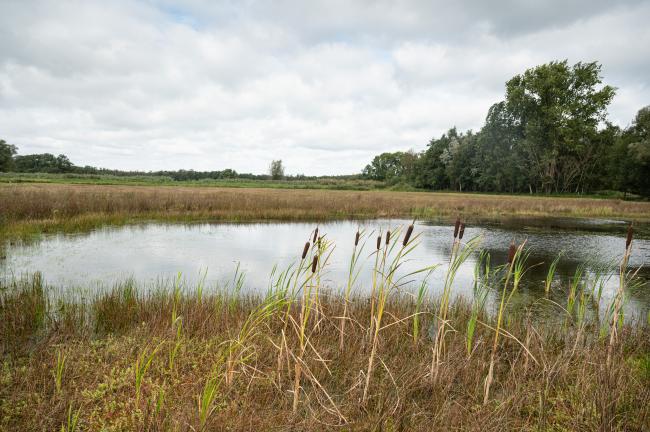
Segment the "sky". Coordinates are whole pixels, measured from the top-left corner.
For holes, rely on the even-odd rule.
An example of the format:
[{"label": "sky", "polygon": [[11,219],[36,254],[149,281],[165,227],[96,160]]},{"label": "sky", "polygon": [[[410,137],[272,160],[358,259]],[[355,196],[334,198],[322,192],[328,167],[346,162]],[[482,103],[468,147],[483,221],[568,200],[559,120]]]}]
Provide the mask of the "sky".
[{"label": "sky", "polygon": [[358,173],[377,153],[425,149],[428,141],[455,126],[461,130],[480,130],[490,105],[503,99],[506,80],[530,68],[553,60],[601,62],[603,82],[619,89],[609,109],[609,120],[623,128],[629,125],[637,111],[650,103],[650,1],[572,0],[357,1],[353,0],[269,1],[237,0],[214,1],[124,0],[0,0],[0,138],[18,146],[20,154],[41,153],[66,154],[75,164],[130,170],[221,170],[229,167],[239,172],[265,173],[272,159],[282,159],[288,174],[324,175]]}]

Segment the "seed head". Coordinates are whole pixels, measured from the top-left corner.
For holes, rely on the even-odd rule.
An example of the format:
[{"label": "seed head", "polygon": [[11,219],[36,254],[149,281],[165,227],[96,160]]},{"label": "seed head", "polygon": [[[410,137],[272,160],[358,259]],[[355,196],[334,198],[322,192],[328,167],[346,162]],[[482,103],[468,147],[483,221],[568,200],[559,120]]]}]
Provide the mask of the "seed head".
[{"label": "seed head", "polygon": [[412,234],[414,227],[412,223],[407,229],[403,242],[403,246],[405,246],[407,245]]},{"label": "seed head", "polygon": [[508,264],[512,264],[514,260],[516,252],[516,247],[514,241],[512,241],[509,248],[508,257]]},{"label": "seed head", "polygon": [[634,229],[633,228],[633,224],[630,224],[627,231],[626,246],[626,250],[628,250],[629,249],[633,239],[633,233]]},{"label": "seed head", "polygon": [[387,231],[386,238],[386,246],[388,246],[390,241],[391,236],[391,232],[389,231]]},{"label": "seed head", "polygon": [[354,243],[355,247],[358,246],[359,241],[360,237],[360,235],[359,231],[357,231],[355,237],[355,241]]},{"label": "seed head", "polygon": [[317,241],[318,235],[319,230],[318,227],[317,227],[314,232],[314,234],[312,242],[316,243],[315,242]]},{"label": "seed head", "polygon": [[318,262],[318,256],[316,255],[315,254],[312,263],[312,269],[311,267],[312,273],[314,273],[316,272],[316,270]]},{"label": "seed head", "polygon": [[305,259],[306,256],[309,248],[310,247],[310,243],[308,242],[306,242],[302,253],[302,259]]},{"label": "seed head", "polygon": [[462,240],[464,234],[465,228],[465,224],[461,222],[458,235],[459,240]]},{"label": "seed head", "polygon": [[457,217],[454,228],[454,239],[456,239],[459,233],[460,223],[461,225],[460,219],[461,218]]},{"label": "seed head", "polygon": [[377,238],[377,242],[376,247],[377,245],[377,250],[379,250],[381,246],[381,236],[380,234]]}]

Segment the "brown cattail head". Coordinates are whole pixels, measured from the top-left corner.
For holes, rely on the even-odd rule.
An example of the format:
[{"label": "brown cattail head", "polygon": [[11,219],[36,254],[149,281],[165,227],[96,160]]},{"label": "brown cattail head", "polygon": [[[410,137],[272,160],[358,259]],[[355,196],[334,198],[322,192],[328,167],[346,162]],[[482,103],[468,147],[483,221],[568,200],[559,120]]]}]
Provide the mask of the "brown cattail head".
[{"label": "brown cattail head", "polygon": [[315,273],[316,271],[317,266],[318,262],[318,257],[319,256],[315,255],[312,262],[312,269],[311,267],[312,273]]},{"label": "brown cattail head", "polygon": [[317,247],[320,248],[321,246],[321,244],[322,236],[319,236],[317,240]]},{"label": "brown cattail head", "polygon": [[391,232],[389,231],[387,231],[386,238],[386,246],[388,246],[390,241],[391,236]]},{"label": "brown cattail head", "polygon": [[514,241],[512,241],[509,248],[508,257],[508,264],[512,264],[514,260],[516,252],[516,247]]},{"label": "brown cattail head", "polygon": [[381,246],[381,236],[380,234],[377,238],[377,242],[376,247],[377,245],[377,250],[379,250]]},{"label": "brown cattail head", "polygon": [[465,228],[465,224],[461,222],[458,234],[458,239],[461,240],[462,240],[464,234]]},{"label": "brown cattail head", "polygon": [[309,246],[310,248],[310,243],[308,242],[306,242],[302,253],[302,259],[306,259],[305,258],[308,252]]},{"label": "brown cattail head", "polygon": [[626,246],[626,250],[628,250],[629,249],[633,239],[633,233],[634,229],[633,228],[633,224],[630,224],[627,231]]},{"label": "brown cattail head", "polygon": [[403,242],[403,246],[406,246],[408,243],[412,234],[414,227],[412,223],[407,229]]},{"label": "brown cattail head", "polygon": [[355,237],[355,241],[354,243],[355,247],[358,246],[359,241],[360,237],[360,235],[359,231],[357,231]]},{"label": "brown cattail head", "polygon": [[314,232],[314,234],[312,242],[315,243],[316,243],[316,242],[318,238],[318,231],[319,233],[318,227],[317,227]]},{"label": "brown cattail head", "polygon": [[455,223],[454,232],[454,239],[456,239],[459,233],[460,223],[461,225],[460,219],[458,216]]}]

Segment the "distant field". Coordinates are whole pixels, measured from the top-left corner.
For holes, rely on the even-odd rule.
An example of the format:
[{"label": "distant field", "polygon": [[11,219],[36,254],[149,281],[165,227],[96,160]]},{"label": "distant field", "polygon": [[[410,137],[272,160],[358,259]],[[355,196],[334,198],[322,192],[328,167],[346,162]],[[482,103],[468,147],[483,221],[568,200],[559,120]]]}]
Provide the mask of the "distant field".
[{"label": "distant field", "polygon": [[273,220],[316,220],[391,217],[410,217],[424,219],[460,216],[469,219],[497,219],[503,216],[527,217],[546,216],[621,218],[643,221],[650,220],[650,202],[637,202],[612,199],[540,197],[475,194],[377,191],[299,190],[256,188],[152,186],[41,184],[0,184],[0,232],[6,236],[17,237],[45,232],[82,230],[109,224],[116,225],[148,220],[167,221],[250,221]]},{"label": "distant field", "polygon": [[360,190],[386,189],[386,183],[372,180],[328,177],[313,179],[267,180],[245,179],[240,178],[232,179],[210,179],[177,181],[170,177],[162,176],[128,176],[81,174],[15,173],[0,173],[0,183],[8,183],[12,184],[27,183],[81,184],[108,185],[170,186],[219,187],[252,188],[315,189]]}]

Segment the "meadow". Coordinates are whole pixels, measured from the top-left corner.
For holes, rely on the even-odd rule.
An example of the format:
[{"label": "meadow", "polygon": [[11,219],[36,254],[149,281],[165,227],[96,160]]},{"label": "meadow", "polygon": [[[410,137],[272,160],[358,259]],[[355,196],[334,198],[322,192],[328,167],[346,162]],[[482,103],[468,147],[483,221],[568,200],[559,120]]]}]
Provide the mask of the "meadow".
[{"label": "meadow", "polygon": [[[145,293],[136,282],[127,280],[87,297],[56,297],[39,274],[3,281],[0,287],[0,330],[3,365],[0,375],[0,429],[5,430],[147,430],[151,431],[246,430],[598,430],[645,431],[650,423],[650,356],[649,319],[623,317],[626,292],[638,281],[626,262],[633,247],[633,229],[621,243],[620,284],[603,314],[589,306],[601,302],[600,275],[576,275],[568,286],[546,286],[566,293],[566,302],[554,304],[557,319],[541,320],[529,313],[512,307],[511,301],[528,270],[526,243],[511,245],[506,261],[494,264],[481,249],[481,238],[463,239],[464,225],[456,223],[444,290],[435,298],[428,293],[427,275],[440,269],[437,264],[416,271],[425,278],[413,296],[400,289],[415,274],[399,270],[421,239],[413,226],[384,233],[356,233],[347,279],[341,292],[332,292],[325,277],[334,245],[318,230],[305,234],[305,246],[296,252],[296,263],[273,272],[265,295],[241,295],[242,277],[236,274],[230,283],[220,287],[186,286],[181,276]],[[454,296],[454,279],[460,264],[477,252],[472,298]],[[361,257],[370,254],[373,273],[370,296],[359,296],[356,283]],[[488,294],[496,297],[493,308],[485,302]]]},{"label": "meadow", "polygon": [[404,217],[423,219],[447,218],[452,220],[459,215],[468,220],[498,220],[504,217],[558,216],[575,217],[622,218],[646,222],[650,219],[650,202],[608,199],[418,192],[374,191],[208,187],[42,184],[0,184],[0,235],[9,238],[23,238],[46,232],[87,230],[104,225],[117,225],[147,221],[183,222],[202,221],[233,221],[237,222],[271,220],[314,221],[324,220]]}]

